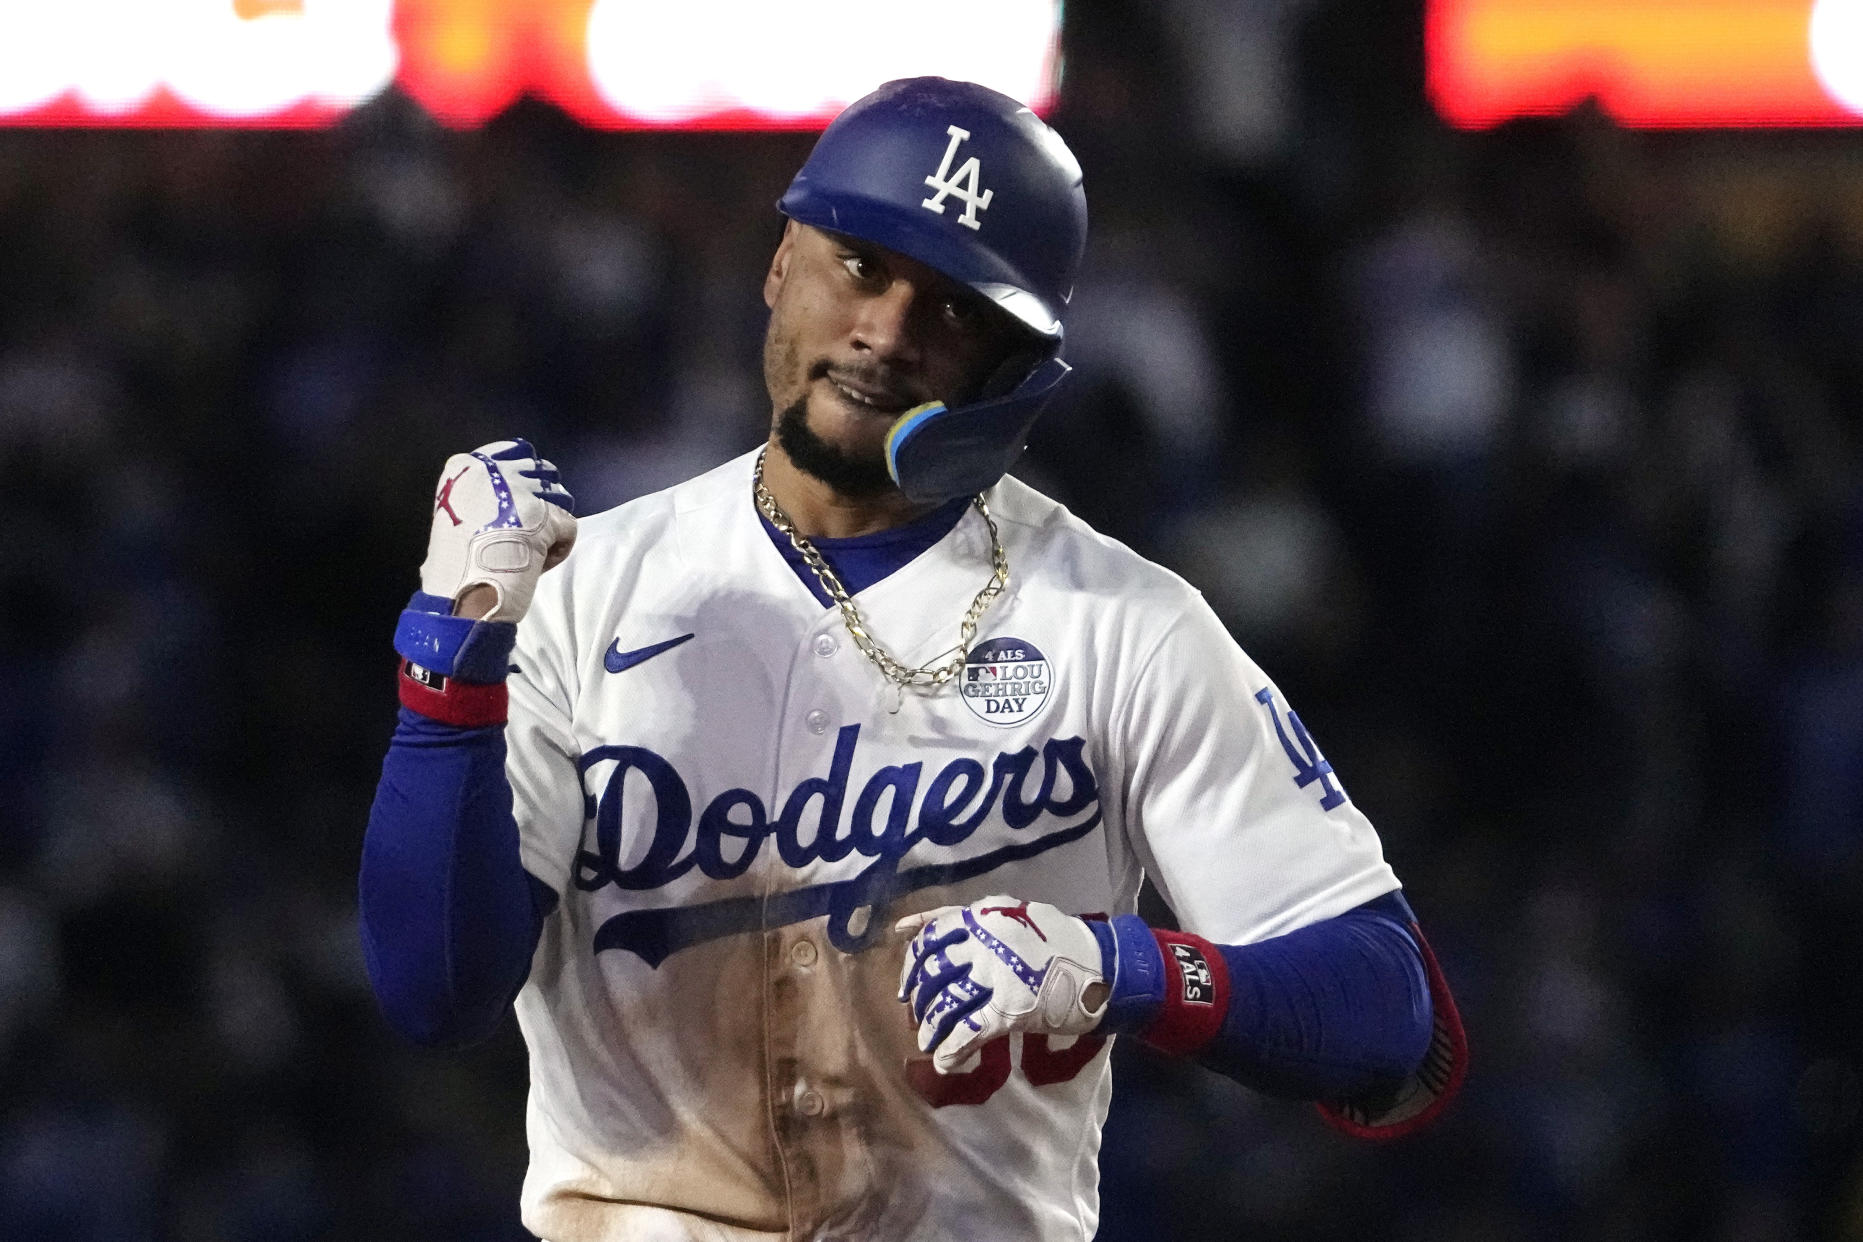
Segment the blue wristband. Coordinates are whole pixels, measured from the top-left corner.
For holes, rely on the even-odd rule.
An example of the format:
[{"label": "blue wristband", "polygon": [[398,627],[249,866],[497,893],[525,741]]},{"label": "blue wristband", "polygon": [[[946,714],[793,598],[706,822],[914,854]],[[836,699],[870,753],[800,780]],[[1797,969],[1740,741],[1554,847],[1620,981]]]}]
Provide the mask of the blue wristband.
[{"label": "blue wristband", "polygon": [[[407,609],[400,614],[394,637],[394,648],[400,656],[424,668],[467,683],[494,684],[505,680],[516,638],[515,622],[492,622],[450,615],[451,602],[416,591]],[[439,612],[433,605],[444,606],[448,613]]]},{"label": "blue wristband", "polygon": [[1111,1033],[1131,1033],[1145,1028],[1160,1011],[1165,1003],[1166,973],[1162,952],[1149,926],[1136,915],[1120,915],[1110,920],[1110,925],[1090,923],[1105,952],[1109,939],[1115,947],[1116,967],[1111,976],[1112,990],[1105,1015],[1097,1030]]}]

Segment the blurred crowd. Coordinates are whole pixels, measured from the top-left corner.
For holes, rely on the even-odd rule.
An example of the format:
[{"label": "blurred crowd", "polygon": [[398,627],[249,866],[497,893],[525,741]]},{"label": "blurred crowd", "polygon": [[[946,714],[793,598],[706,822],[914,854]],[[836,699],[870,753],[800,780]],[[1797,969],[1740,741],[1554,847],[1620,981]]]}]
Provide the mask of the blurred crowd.
[{"label": "blurred crowd", "polygon": [[[1068,331],[1076,377],[1019,471],[1106,531],[1187,574],[1282,686],[1381,835],[1463,1006],[1474,1068],[1456,1111],[1425,1136],[1374,1148],[1201,1070],[1123,1047],[1103,1154],[1104,1240],[1863,1239],[1863,1045],[1854,1002],[1863,910],[1863,141],[1837,134],[1632,135],[1587,112],[1466,135],[1443,131],[1423,102],[1416,7],[1323,0],[1072,4],[1059,126],[1085,165],[1095,232]],[[588,513],[675,482],[755,444],[765,424],[760,276],[781,229],[773,207],[810,136],[593,134],[528,101],[477,132],[446,132],[391,96],[327,133],[0,131],[0,879],[0,1238],[53,1242],[516,1242],[524,1063],[514,1026],[468,1053],[426,1053],[400,1043],[376,1015],[356,946],[354,884],[363,823],[394,715],[389,637],[422,555],[431,478],[448,452],[518,433],[544,448]]]}]

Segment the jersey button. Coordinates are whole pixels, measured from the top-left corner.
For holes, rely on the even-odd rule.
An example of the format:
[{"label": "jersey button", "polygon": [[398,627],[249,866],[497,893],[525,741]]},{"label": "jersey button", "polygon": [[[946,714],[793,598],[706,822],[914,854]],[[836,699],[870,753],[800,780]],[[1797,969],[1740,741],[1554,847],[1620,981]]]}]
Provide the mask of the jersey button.
[{"label": "jersey button", "polygon": [[820,708],[809,712],[805,719],[808,729],[813,733],[819,735],[825,733],[829,722],[828,714]]},{"label": "jersey button", "polygon": [[821,1115],[825,1108],[825,1101],[820,1094],[812,1090],[803,1090],[797,1098],[797,1108],[804,1115],[813,1117]]},{"label": "jersey button", "polygon": [[825,633],[817,636],[814,642],[814,650],[817,655],[824,658],[833,656],[838,649],[838,641],[831,635]]},{"label": "jersey button", "polygon": [[815,964],[818,957],[817,949],[813,942],[807,939],[803,939],[796,942],[791,951],[792,960],[796,965],[807,968]]}]

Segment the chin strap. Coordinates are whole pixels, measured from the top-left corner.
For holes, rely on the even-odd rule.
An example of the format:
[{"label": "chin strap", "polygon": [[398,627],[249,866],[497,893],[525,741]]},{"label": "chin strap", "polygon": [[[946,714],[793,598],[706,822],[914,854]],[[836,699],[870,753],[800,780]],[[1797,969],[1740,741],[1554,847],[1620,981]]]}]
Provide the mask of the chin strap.
[{"label": "chin strap", "polygon": [[908,498],[921,503],[934,503],[982,492],[998,481],[1022,454],[1029,431],[1070,368],[1056,356],[1041,360],[1014,389],[1003,395],[952,408],[936,401],[909,409],[895,421],[885,441],[890,476]]}]

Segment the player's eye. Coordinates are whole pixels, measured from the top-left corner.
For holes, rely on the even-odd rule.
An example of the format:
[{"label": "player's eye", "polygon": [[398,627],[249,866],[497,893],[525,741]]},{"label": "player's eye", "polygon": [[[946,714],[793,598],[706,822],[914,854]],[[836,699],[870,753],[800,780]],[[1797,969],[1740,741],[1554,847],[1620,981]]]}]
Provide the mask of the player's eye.
[{"label": "player's eye", "polygon": [[972,299],[954,296],[946,299],[941,305],[941,314],[947,325],[958,332],[969,334],[979,331],[983,323],[982,309]]},{"label": "player's eye", "polygon": [[877,280],[880,275],[880,265],[870,256],[856,252],[844,252],[841,257],[842,265],[854,279],[863,283],[869,283]]}]

